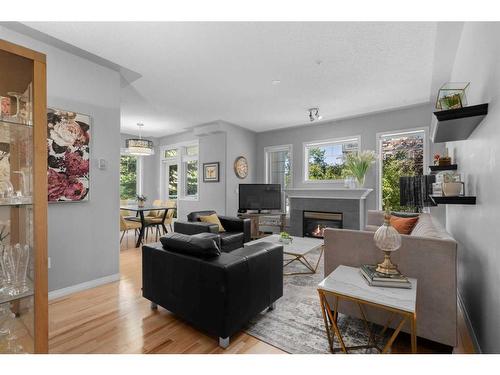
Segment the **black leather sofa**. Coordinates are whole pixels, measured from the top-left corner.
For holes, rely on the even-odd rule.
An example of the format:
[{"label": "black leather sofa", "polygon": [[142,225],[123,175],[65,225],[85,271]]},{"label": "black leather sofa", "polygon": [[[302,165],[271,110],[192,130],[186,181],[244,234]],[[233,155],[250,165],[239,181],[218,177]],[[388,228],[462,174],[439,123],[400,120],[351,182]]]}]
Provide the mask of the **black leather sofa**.
[{"label": "black leather sofa", "polygon": [[242,329],[249,320],[267,308],[273,309],[275,301],[283,295],[283,247],[278,244],[265,242],[238,249],[231,252],[220,252],[216,242],[218,237],[205,233],[191,236],[173,233],[161,238],[161,242],[142,246],[142,260],[143,296],[151,301],[152,308],[163,307],[198,328],[219,337],[219,345],[225,348],[229,343],[230,336]]},{"label": "black leather sofa", "polygon": [[251,219],[241,219],[236,217],[232,217],[217,215],[222,225],[226,231],[219,233],[218,225],[202,222],[199,219],[200,216],[206,216],[217,213],[214,211],[196,211],[187,215],[188,222],[182,222],[176,221],[174,224],[174,232],[190,235],[206,232],[212,233],[216,233],[220,236],[221,248],[223,252],[231,251],[243,247],[243,244],[251,240]]}]

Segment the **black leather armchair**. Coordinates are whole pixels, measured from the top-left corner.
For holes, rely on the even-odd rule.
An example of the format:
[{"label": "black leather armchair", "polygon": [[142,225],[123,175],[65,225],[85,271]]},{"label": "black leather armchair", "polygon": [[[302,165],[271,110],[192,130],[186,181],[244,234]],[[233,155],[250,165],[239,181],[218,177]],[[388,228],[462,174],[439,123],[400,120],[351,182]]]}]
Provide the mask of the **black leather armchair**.
[{"label": "black leather armchair", "polygon": [[[150,244],[142,246],[142,262],[143,296],[152,302],[152,309],[160,305],[200,329],[219,337],[219,346],[226,347],[229,343],[229,338],[245,326],[249,320],[267,308],[274,308],[274,302],[283,295],[283,247],[278,244],[264,242],[207,258],[185,253],[182,249],[172,249],[159,243]],[[199,237],[197,241],[213,241],[213,236],[203,235],[183,237]],[[176,238],[176,247],[180,247],[178,237],[183,235],[173,234]]]},{"label": "black leather armchair", "polygon": [[244,243],[251,241],[251,219],[242,219],[235,217],[224,216],[218,215],[219,220],[226,231],[219,234],[218,225],[201,222],[199,219],[200,216],[206,216],[217,213],[214,211],[196,211],[187,215],[188,222],[182,222],[176,221],[174,224],[174,232],[190,235],[207,232],[212,233],[218,233],[220,237],[221,249],[224,252],[228,252],[242,247]]}]

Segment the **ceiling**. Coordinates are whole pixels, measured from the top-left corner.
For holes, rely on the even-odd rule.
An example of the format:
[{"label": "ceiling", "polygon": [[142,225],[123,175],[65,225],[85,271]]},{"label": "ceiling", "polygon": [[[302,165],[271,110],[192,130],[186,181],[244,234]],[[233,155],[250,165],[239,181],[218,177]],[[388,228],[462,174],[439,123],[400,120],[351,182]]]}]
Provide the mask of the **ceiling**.
[{"label": "ceiling", "polygon": [[[256,22],[229,23],[213,22],[169,22],[149,23],[139,22],[97,23],[31,22],[28,26],[140,74],[140,78],[124,86],[122,92],[122,132],[137,133],[136,122],[145,123],[143,134],[151,136],[162,136],[183,131],[194,126],[216,120],[224,120],[258,132],[309,123],[306,109],[319,106],[324,121],[412,105],[429,101],[432,80],[437,23],[433,22],[272,22],[268,23]],[[279,80],[280,84],[273,84],[272,80]]]}]

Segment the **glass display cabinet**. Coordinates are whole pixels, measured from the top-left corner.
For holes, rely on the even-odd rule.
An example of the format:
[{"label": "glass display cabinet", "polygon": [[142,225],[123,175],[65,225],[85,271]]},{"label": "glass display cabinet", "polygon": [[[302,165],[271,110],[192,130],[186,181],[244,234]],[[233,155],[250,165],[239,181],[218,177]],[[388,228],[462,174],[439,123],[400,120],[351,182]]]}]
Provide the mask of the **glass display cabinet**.
[{"label": "glass display cabinet", "polygon": [[47,222],[47,136],[46,113],[46,74],[45,55],[5,41],[0,40],[0,353],[46,353],[48,349]]}]

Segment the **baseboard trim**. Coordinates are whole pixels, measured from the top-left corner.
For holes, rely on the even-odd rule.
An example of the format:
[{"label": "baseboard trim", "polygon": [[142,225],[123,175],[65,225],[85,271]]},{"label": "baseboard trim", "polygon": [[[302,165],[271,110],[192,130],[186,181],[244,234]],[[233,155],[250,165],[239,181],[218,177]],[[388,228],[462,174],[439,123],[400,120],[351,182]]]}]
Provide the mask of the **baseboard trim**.
[{"label": "baseboard trim", "polygon": [[120,273],[115,274],[96,279],[85,282],[71,286],[49,292],[48,299],[51,300],[66,296],[70,294],[99,286],[105,284],[117,281],[120,279]]},{"label": "baseboard trim", "polygon": [[474,348],[476,352],[476,353],[481,354],[482,352],[476,335],[473,327],[467,310],[462,297],[458,289],[457,290],[457,295],[459,304],[461,309],[463,313],[464,319],[471,337]]}]

